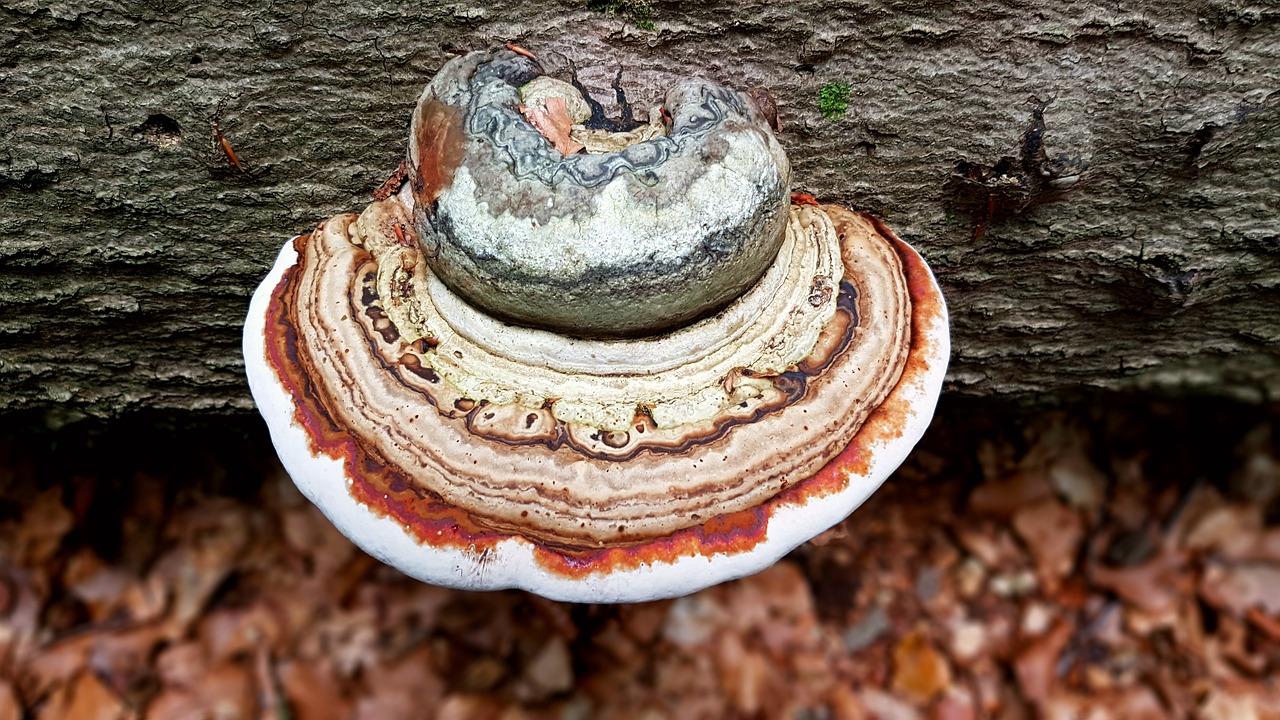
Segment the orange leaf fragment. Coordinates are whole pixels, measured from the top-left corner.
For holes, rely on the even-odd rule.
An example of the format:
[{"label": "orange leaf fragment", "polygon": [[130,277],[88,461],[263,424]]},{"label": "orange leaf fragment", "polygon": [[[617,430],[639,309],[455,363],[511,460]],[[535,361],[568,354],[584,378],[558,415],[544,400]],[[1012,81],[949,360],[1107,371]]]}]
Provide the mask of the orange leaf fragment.
[{"label": "orange leaf fragment", "polygon": [[6,682],[0,681],[0,720],[21,720],[22,714],[22,710],[12,686]]},{"label": "orange leaf fragment", "polygon": [[1013,516],[1014,529],[1023,540],[1034,560],[1043,583],[1051,591],[1056,590],[1061,580],[1074,570],[1078,550],[1084,534],[1084,525],[1079,513],[1057,500],[1049,499],[1018,509]]},{"label": "orange leaf fragment", "polygon": [[951,672],[947,661],[920,630],[916,630],[904,637],[893,650],[893,664],[894,668],[893,685],[894,690],[914,697],[921,700],[928,700],[948,687],[951,681]]},{"label": "orange leaf fragment", "polygon": [[546,99],[543,107],[531,106],[533,107],[521,106],[521,112],[529,123],[550,142],[557,151],[566,156],[579,152],[585,147],[570,136],[573,124],[564,98],[550,97]]},{"label": "orange leaf fragment", "polygon": [[1071,623],[1061,619],[1047,632],[1037,637],[1019,652],[1014,661],[1014,669],[1024,697],[1031,702],[1040,706],[1049,701],[1057,682],[1056,668],[1059,657],[1067,645],[1072,635],[1073,629]]},{"label": "orange leaf fragment", "polygon": [[26,509],[16,533],[16,555],[19,566],[38,567],[48,562],[58,550],[64,535],[70,531],[74,524],[74,517],[62,502],[62,490],[55,487],[39,495]]},{"label": "orange leaf fragment", "polygon": [[49,706],[41,713],[41,717],[53,720],[122,720],[128,715],[125,706],[91,671],[84,670],[72,682],[64,686],[51,698]]}]

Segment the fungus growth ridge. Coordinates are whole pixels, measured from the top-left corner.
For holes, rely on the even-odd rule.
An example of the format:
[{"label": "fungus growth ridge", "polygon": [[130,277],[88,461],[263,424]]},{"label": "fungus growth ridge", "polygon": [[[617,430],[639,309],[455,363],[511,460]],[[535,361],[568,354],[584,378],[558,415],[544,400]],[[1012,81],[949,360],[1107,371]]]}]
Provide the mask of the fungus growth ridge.
[{"label": "fungus growth ridge", "polygon": [[356,214],[340,215],[286,244],[253,299],[245,329],[246,373],[284,465],[300,488],[348,535],[370,553],[424,581],[469,588],[521,587],[554,598],[581,601],[635,601],[677,595],[760,569],[851,512],[907,455],[931,417],[949,352],[945,304],[926,265],[914,251],[874,219],[810,201],[791,204],[790,167],[773,131],[777,108],[702,78],[678,82],[645,122],[594,130],[586,126],[600,107],[577,84],[548,77],[529,54],[497,49],[454,58],[428,85],[413,115],[404,186]]}]

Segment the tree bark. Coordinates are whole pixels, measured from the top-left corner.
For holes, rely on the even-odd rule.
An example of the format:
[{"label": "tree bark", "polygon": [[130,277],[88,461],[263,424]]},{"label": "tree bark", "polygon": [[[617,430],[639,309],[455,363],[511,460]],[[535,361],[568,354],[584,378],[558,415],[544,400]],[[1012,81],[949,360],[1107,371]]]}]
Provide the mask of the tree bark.
[{"label": "tree bark", "polygon": [[[1280,398],[1280,14],[1276,5],[1216,0],[1135,0],[1131,2],[829,0],[789,3],[549,3],[237,2],[0,0],[0,381],[0,410],[56,407],[61,414],[109,416],[140,408],[228,411],[251,406],[242,374],[239,331],[249,295],[285,240],[337,212],[357,210],[396,167],[404,151],[409,114],[422,86],[452,53],[516,41],[559,70],[571,59],[602,101],[619,66],[631,95],[651,102],[667,74],[703,74],[742,89],[764,85],[776,96],[797,190],[880,215],[932,263],[950,302],[955,346],[948,391],[989,397],[1058,394],[1084,387],[1206,393],[1260,400]],[[846,111],[818,96],[835,82],[851,88]]]}]

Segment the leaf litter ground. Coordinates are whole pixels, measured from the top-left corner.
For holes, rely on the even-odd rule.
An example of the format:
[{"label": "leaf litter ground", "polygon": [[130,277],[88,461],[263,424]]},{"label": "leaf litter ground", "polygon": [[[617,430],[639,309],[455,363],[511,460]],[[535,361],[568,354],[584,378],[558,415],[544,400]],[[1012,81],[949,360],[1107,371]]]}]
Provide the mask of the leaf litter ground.
[{"label": "leaf litter ground", "polygon": [[1036,411],[965,401],[946,402],[924,442],[879,493],[847,520],[763,573],[677,600],[628,606],[558,604],[522,592],[468,593],[421,585],[372,560],[339,535],[285,478],[258,423],[246,418],[183,426],[139,417],[106,428],[43,430],[11,421],[0,440],[0,720],[252,719],[786,718],[795,720],[1025,718],[1280,718],[1280,408],[1106,398],[1066,409]]}]

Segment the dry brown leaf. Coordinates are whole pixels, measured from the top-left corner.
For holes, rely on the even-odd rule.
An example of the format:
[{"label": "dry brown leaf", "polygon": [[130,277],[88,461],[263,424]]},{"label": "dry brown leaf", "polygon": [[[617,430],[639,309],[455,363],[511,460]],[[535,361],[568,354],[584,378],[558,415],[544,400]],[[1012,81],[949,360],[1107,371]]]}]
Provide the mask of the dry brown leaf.
[{"label": "dry brown leaf", "polygon": [[1242,461],[1231,479],[1231,486],[1259,506],[1265,506],[1280,496],[1280,449],[1272,442],[1272,438],[1277,436],[1270,423],[1263,423],[1248,432],[1236,450],[1236,454]]},{"label": "dry brown leaf", "polygon": [[436,710],[436,720],[506,720],[506,715],[501,704],[491,699],[482,696],[454,694],[447,697]]},{"label": "dry brown leaf", "polygon": [[347,562],[356,551],[354,544],[349,540],[321,513],[312,504],[282,512],[281,523],[285,540],[292,549],[312,559],[312,571],[314,575],[327,576],[334,572],[338,567]]},{"label": "dry brown leaf", "polygon": [[1024,556],[1011,534],[1001,526],[997,526],[989,522],[980,521],[966,525],[956,529],[956,536],[964,549],[983,564],[984,569],[991,570],[1018,563]]},{"label": "dry brown leaf", "polygon": [[1191,550],[1213,552],[1232,557],[1244,556],[1255,544],[1263,523],[1261,506],[1223,505],[1207,511],[1192,526],[1183,539],[1183,546]]},{"label": "dry brown leaf", "polygon": [[1205,669],[1204,674],[1207,678],[1234,678],[1242,675],[1256,675],[1265,670],[1267,665],[1267,657],[1257,652],[1253,645],[1250,628],[1243,621],[1229,614],[1221,614],[1218,619],[1216,632],[1207,637],[1199,657],[1203,661]]},{"label": "dry brown leaf", "polygon": [[162,643],[173,639],[165,626],[158,624],[138,625],[111,632],[99,631],[91,634],[95,641],[89,646],[88,666],[100,679],[120,695],[129,699],[126,693],[142,685],[151,673],[149,664],[157,649]]},{"label": "dry brown leaf", "polygon": [[1013,526],[1023,541],[1034,560],[1042,583],[1048,592],[1055,592],[1060,581],[1073,570],[1084,532],[1083,522],[1078,512],[1056,500],[1048,499],[1020,509],[1013,515]]},{"label": "dry brown leaf", "polygon": [[230,501],[207,502],[200,512],[176,516],[171,523],[176,532],[177,546],[160,558],[152,569],[148,577],[170,588],[173,594],[170,618],[176,628],[185,631],[201,615],[209,598],[238,565],[245,562],[251,541],[249,513],[243,507]]},{"label": "dry brown leaf", "polygon": [[1280,642],[1280,618],[1268,615],[1257,607],[1252,607],[1247,612],[1247,619],[1257,628],[1266,635],[1273,641]]},{"label": "dry brown leaf", "polygon": [[843,684],[835,684],[828,695],[828,704],[833,716],[833,720],[869,720],[869,716],[858,699],[857,693],[851,688]]},{"label": "dry brown leaf", "polygon": [[1252,538],[1253,542],[1249,547],[1235,556],[1228,556],[1232,559],[1245,560],[1266,561],[1280,564],[1280,527],[1272,527],[1255,534]]},{"label": "dry brown leaf", "polygon": [[612,619],[599,631],[592,634],[591,641],[594,646],[604,651],[611,659],[611,670],[622,670],[629,673],[634,672],[640,668],[647,655],[632,638],[623,631],[617,619]]},{"label": "dry brown leaf", "polygon": [[85,633],[44,647],[18,672],[20,694],[30,702],[36,702],[66,683],[86,667],[92,646],[97,640],[96,634]]},{"label": "dry brown leaf", "polygon": [[256,602],[246,607],[218,608],[204,615],[200,622],[198,633],[212,662],[219,662],[239,654],[250,653],[263,646],[280,650],[284,643],[285,628],[274,608],[264,602]]},{"label": "dry brown leaf", "polygon": [[919,701],[929,701],[951,683],[951,672],[947,660],[933,645],[922,630],[915,630],[904,637],[895,647],[893,653],[893,687],[895,691],[912,697]]},{"label": "dry brown leaf", "polygon": [[203,644],[196,642],[183,642],[168,646],[156,656],[156,668],[159,679],[164,686],[180,688],[197,688],[208,669],[208,662]]},{"label": "dry brown leaf", "polygon": [[585,147],[571,137],[573,123],[564,99],[559,97],[547,97],[543,106],[521,106],[520,110],[528,122],[553,145],[557,151],[567,156],[578,152]]},{"label": "dry brown leaf", "polygon": [[1250,608],[1258,608],[1272,616],[1280,615],[1280,567],[1268,564],[1250,564],[1228,565],[1212,562],[1207,565],[1201,578],[1200,593],[1205,600],[1217,608],[1229,610],[1238,617],[1243,617]]},{"label": "dry brown leaf", "polygon": [[708,642],[725,617],[726,611],[716,600],[719,590],[712,588],[695,594],[677,599],[671,604],[669,613],[663,626],[663,637],[670,643],[689,651]]},{"label": "dry brown leaf", "polygon": [[0,720],[21,720],[22,716],[22,709],[17,698],[12,685],[5,681],[0,681]]},{"label": "dry brown leaf", "polygon": [[6,598],[4,610],[0,612],[0,677],[17,675],[12,668],[26,661],[37,649],[41,624],[42,598],[33,584],[36,580],[31,572],[15,567],[6,568],[0,567],[0,584],[5,588]]},{"label": "dry brown leaf", "polygon": [[430,650],[424,646],[397,660],[372,669],[364,675],[364,692],[357,701],[355,713],[358,720],[383,720],[387,718],[411,718],[420,714],[421,708],[437,706],[445,691],[445,685],[434,670]]},{"label": "dry brown leaf", "polygon": [[202,720],[207,716],[205,703],[194,691],[178,688],[163,688],[148,705],[143,716],[145,720],[190,720],[194,718]]},{"label": "dry brown leaf", "polygon": [[537,701],[544,700],[556,694],[564,693],[572,689],[574,682],[572,659],[568,646],[564,639],[557,635],[551,635],[543,646],[526,664],[520,677],[521,685],[527,690],[529,698]]},{"label": "dry brown leaf", "polygon": [[876,688],[862,688],[859,693],[859,698],[864,708],[868,711],[869,715],[877,720],[919,720],[921,714],[916,708],[902,699]]},{"label": "dry brown leaf", "polygon": [[127,710],[118,697],[108,689],[106,685],[91,672],[86,670],[81,672],[70,682],[62,686],[49,700],[49,705],[40,713],[40,720],[122,720],[128,716]]},{"label": "dry brown leaf", "polygon": [[1073,506],[1088,512],[1096,511],[1105,496],[1106,478],[1087,456],[1078,434],[1073,441],[1069,441],[1067,446],[1059,448],[1059,454],[1050,461],[1046,470],[1050,482],[1057,492]]},{"label": "dry brown leaf", "polygon": [[58,550],[63,538],[74,526],[74,517],[62,502],[62,491],[60,487],[54,487],[40,494],[26,508],[15,534],[16,558],[18,564],[28,568],[37,568],[48,562]]},{"label": "dry brown leaf", "polygon": [[1006,475],[998,480],[985,483],[975,488],[969,497],[969,508],[977,514],[999,517],[1007,517],[1024,506],[1053,497],[1053,487],[1043,473],[1023,470]]},{"label": "dry brown leaf", "polygon": [[280,664],[277,673],[295,720],[344,720],[351,715],[350,701],[341,691],[338,680],[329,663],[322,660],[306,663],[293,661]]},{"label": "dry brown leaf", "polygon": [[1032,640],[1017,656],[1014,661],[1014,668],[1023,696],[1029,701],[1041,706],[1050,699],[1057,685],[1056,667],[1058,659],[1073,633],[1073,625],[1065,620],[1059,620],[1048,632]]},{"label": "dry brown leaf", "polygon": [[761,706],[764,680],[768,670],[767,660],[757,651],[747,649],[743,644],[740,634],[724,631],[720,636],[716,645],[715,661],[720,686],[732,705],[741,713],[749,716],[755,714]]},{"label": "dry brown leaf", "polygon": [[673,601],[665,600],[624,606],[619,607],[619,621],[624,632],[640,644],[646,645],[654,641],[661,631],[666,622]]},{"label": "dry brown leaf", "polygon": [[1198,720],[1275,720],[1280,717],[1280,693],[1269,683],[1265,684],[1235,680],[1217,684],[1208,690],[1195,715]]},{"label": "dry brown leaf", "polygon": [[200,683],[200,696],[208,710],[208,718],[236,718],[247,720],[257,717],[257,692],[253,669],[244,663],[234,662],[227,662],[212,668]]},{"label": "dry brown leaf", "polygon": [[236,720],[250,720],[259,716],[257,693],[253,670],[241,662],[222,664],[201,672],[197,678],[189,678],[180,685],[167,686],[147,707],[146,720],[190,720],[194,718],[206,718]]},{"label": "dry brown leaf", "polygon": [[1131,567],[1112,568],[1100,565],[1093,567],[1090,573],[1090,581],[1095,586],[1113,591],[1129,604],[1156,618],[1167,618],[1176,612],[1177,605],[1186,592],[1190,579],[1185,573],[1185,559],[1182,552],[1167,542],[1162,544],[1155,555],[1145,563]]},{"label": "dry brown leaf", "polygon": [[976,720],[977,712],[972,694],[968,689],[954,686],[947,689],[943,696],[934,707],[931,720]]},{"label": "dry brown leaf", "polygon": [[1164,720],[1171,716],[1152,690],[1142,685],[1121,690],[1096,693],[1087,695],[1068,692],[1057,692],[1045,704],[1042,717],[1053,718],[1086,718],[1090,720]]}]

